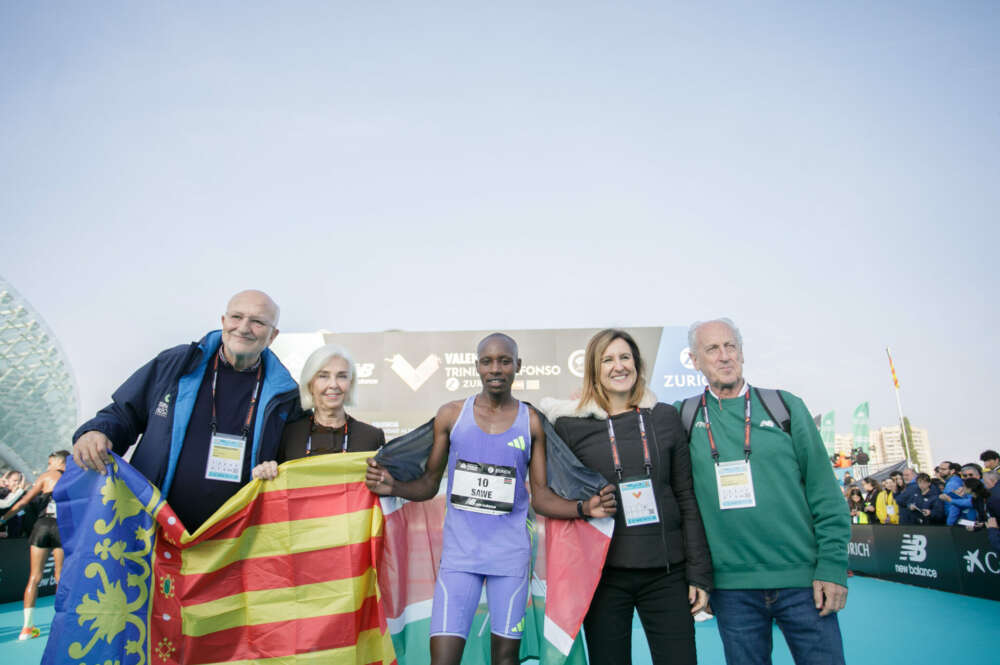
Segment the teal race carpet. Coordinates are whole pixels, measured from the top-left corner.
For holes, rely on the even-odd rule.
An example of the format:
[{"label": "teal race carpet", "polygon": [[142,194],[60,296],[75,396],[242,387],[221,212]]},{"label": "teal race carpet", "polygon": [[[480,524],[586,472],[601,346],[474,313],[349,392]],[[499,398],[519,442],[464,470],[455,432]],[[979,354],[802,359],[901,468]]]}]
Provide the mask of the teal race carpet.
[{"label": "teal race carpet", "polygon": [[[1000,622],[1000,602],[964,596],[870,578],[850,577],[847,608],[839,614],[845,646],[847,664],[858,665],[925,662],[929,654],[940,653],[943,638],[967,635],[987,636],[993,634]],[[23,619],[21,603],[0,604],[0,648],[4,665],[35,665],[40,662],[53,613],[53,597],[40,598],[36,612],[36,625],[42,630],[39,638],[22,642],[17,641]],[[699,663],[709,665],[724,664],[722,646],[713,620],[696,625],[696,634]],[[633,630],[633,662],[637,665],[650,665],[650,659],[639,621],[636,617]],[[775,629],[773,665],[793,665],[792,660],[779,630]],[[985,664],[989,659],[972,659]]]}]

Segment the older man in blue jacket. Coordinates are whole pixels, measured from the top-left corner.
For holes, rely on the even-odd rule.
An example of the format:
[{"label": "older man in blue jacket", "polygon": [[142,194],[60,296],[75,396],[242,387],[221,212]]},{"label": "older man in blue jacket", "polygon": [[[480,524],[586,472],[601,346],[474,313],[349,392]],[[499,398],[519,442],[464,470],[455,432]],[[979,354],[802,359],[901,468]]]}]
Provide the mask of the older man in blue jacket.
[{"label": "older man in blue jacket", "polygon": [[223,328],[209,333],[198,342],[167,349],[134,373],[112,396],[113,401],[74,433],[74,459],[78,465],[105,474],[109,450],[122,455],[141,436],[130,462],[162,491],[188,531],[192,533],[251,478],[251,468],[262,460],[274,459],[285,423],[297,404],[297,385],[275,355],[267,348],[278,334],[279,308],[265,292],[249,290],[232,296],[221,319]]}]

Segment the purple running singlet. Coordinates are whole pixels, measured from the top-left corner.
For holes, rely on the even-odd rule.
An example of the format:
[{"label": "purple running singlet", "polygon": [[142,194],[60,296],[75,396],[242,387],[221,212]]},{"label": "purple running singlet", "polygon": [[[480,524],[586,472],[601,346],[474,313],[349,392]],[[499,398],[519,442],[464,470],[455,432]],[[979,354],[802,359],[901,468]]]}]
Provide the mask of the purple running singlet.
[{"label": "purple running singlet", "polygon": [[531,546],[526,522],[529,502],[526,480],[531,451],[530,420],[528,408],[524,403],[519,403],[518,413],[511,428],[500,434],[487,434],[476,423],[473,411],[475,396],[467,398],[451,432],[448,465],[448,503],[443,534],[441,566],[454,570],[480,574],[524,577],[529,566]]}]

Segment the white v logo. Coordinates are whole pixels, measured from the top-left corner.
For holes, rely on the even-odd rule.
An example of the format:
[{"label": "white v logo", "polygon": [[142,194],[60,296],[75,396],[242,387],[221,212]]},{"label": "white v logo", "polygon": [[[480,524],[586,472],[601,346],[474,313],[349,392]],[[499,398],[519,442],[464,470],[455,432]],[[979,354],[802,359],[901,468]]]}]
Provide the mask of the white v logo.
[{"label": "white v logo", "polygon": [[399,354],[395,354],[391,359],[385,359],[391,363],[390,367],[413,391],[417,391],[439,368],[441,364],[440,358],[433,354],[424,359],[415,369]]}]

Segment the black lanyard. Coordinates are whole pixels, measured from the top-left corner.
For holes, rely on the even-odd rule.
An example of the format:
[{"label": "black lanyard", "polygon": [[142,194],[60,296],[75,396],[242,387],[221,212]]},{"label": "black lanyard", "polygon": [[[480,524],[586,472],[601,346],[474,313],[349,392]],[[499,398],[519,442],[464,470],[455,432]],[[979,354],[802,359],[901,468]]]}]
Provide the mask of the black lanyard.
[{"label": "black lanyard", "polygon": [[[259,363],[257,371],[256,382],[252,395],[248,411],[242,430],[242,435],[245,440],[250,432],[250,426],[257,402],[263,363]],[[219,358],[216,354],[213,365],[212,398],[212,416],[210,426],[212,435],[216,435],[217,429],[216,406],[216,389],[218,373],[218,366]]]},{"label": "black lanyard", "polygon": [[[311,455],[311,446],[312,434],[316,428],[314,416],[311,416],[310,432],[307,439],[306,452],[306,456]],[[348,423],[346,419],[345,420],[342,447],[342,452],[347,452],[348,446]],[[331,439],[333,442],[333,431],[331,434]]]},{"label": "black lanyard", "polygon": [[[608,432],[615,472],[618,480],[621,481],[623,476],[623,468],[621,463],[612,421],[610,414],[607,420]],[[647,477],[651,475],[652,466],[649,451],[647,437],[644,425],[644,421],[640,409],[636,406],[635,410],[638,416],[638,423],[643,446],[644,460],[644,465]]]},{"label": "black lanyard", "polygon": [[[708,413],[706,395],[710,392],[707,387],[701,398],[701,404],[712,456],[716,464],[719,464],[719,453],[714,438]],[[750,435],[751,423],[750,388],[747,384],[745,395],[745,430],[744,449],[745,461],[749,461],[751,453]]]}]

